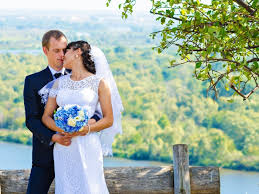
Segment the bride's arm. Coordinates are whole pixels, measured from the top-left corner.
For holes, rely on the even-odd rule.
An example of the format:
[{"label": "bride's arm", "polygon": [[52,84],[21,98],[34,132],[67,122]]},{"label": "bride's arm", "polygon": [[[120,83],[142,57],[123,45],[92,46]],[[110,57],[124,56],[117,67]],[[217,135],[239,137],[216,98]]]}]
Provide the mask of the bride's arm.
[{"label": "bride's arm", "polygon": [[42,121],[45,125],[45,126],[54,131],[60,132],[64,132],[61,128],[57,127],[54,120],[53,119],[53,115],[54,111],[57,107],[56,98],[49,97],[45,108],[44,113],[42,117]]},{"label": "bride's arm", "polygon": [[[103,80],[104,79],[100,80],[98,91],[99,99],[103,115],[103,118],[101,119],[97,122],[93,124],[90,124],[90,131],[93,132],[97,132],[112,126],[113,124],[113,113],[111,101],[111,96],[110,89],[107,83]],[[84,131],[88,132],[88,126],[85,126]]]}]

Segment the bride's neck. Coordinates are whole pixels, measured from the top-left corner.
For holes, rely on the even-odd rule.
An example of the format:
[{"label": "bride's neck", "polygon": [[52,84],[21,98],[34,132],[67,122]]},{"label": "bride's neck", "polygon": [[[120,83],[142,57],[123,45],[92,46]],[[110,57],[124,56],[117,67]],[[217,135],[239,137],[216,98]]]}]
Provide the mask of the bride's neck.
[{"label": "bride's neck", "polygon": [[91,75],[91,73],[86,70],[82,63],[74,63],[72,66],[72,71],[71,78],[73,78],[73,80],[80,80],[86,77]]}]

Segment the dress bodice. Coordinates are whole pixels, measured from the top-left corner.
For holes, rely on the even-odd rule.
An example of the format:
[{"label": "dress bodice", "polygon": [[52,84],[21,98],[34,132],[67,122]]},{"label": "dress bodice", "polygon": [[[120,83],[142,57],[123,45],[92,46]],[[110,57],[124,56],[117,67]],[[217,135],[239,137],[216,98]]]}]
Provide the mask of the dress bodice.
[{"label": "dress bodice", "polygon": [[[41,89],[38,93],[41,97],[41,102],[45,105],[49,97],[55,97],[58,106],[62,107],[69,104],[76,104],[86,109],[88,113],[88,117],[91,118],[94,114],[98,114],[98,116],[103,117],[102,112],[99,100],[98,90],[100,81],[105,78],[100,76],[96,75],[89,76],[79,81],[75,81],[70,78],[71,75],[65,75],[55,80],[50,82]],[[115,94],[111,96],[114,122],[113,120],[113,126],[102,130],[98,133],[101,143],[103,155],[108,156],[112,156],[112,145],[115,135],[122,132],[121,125],[121,112],[123,109],[120,98],[119,94],[115,95],[117,90],[114,85],[110,88]],[[104,82],[108,83],[107,82],[106,77]]]},{"label": "dress bodice", "polygon": [[71,75],[65,75],[56,80],[53,86],[50,91],[49,96],[52,97],[56,97],[56,99],[58,106],[64,106],[68,104],[76,104],[84,108],[86,108],[89,114],[89,119],[93,116],[97,106],[99,98],[98,95],[98,89],[101,78],[95,75],[89,76],[79,81],[75,81],[70,78]]}]

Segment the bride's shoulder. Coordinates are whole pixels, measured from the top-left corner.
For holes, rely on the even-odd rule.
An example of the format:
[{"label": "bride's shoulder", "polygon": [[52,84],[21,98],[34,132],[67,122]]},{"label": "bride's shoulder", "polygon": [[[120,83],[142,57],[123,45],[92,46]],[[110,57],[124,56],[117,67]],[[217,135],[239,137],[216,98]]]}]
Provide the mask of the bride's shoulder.
[{"label": "bride's shoulder", "polygon": [[99,76],[98,79],[98,88],[100,89],[109,87],[108,81],[104,78]]},{"label": "bride's shoulder", "polygon": [[97,75],[95,75],[93,76],[96,81],[98,84],[98,86],[101,82],[105,82],[105,81],[104,77]]},{"label": "bride's shoulder", "polygon": [[95,75],[92,76],[96,78],[94,79],[101,80],[103,77],[100,76],[95,74]]}]

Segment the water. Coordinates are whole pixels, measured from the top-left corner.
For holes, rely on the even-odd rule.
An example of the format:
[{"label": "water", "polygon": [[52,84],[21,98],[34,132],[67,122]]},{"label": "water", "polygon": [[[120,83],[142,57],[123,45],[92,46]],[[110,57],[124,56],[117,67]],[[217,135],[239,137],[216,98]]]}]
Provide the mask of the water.
[{"label": "water", "polygon": [[25,50],[21,50],[17,49],[19,50],[15,49],[17,50],[0,50],[0,54],[6,54],[8,53],[17,55],[22,54],[29,54],[36,55],[43,54],[43,51],[40,49],[36,50],[36,49]]},{"label": "water", "polygon": [[[18,144],[2,142],[0,142],[0,157],[1,155],[0,164],[0,169],[27,169],[31,168],[32,156],[32,151],[31,146],[29,146]],[[170,165],[170,164],[158,162],[150,161],[136,161],[120,158],[112,157],[114,158],[109,157],[111,158],[104,158],[104,166],[107,167],[113,167],[134,166],[134,167],[141,166],[161,166]]]},{"label": "water", "polygon": [[[220,172],[221,190],[221,194],[259,194],[259,172],[250,172],[233,170],[221,169]],[[0,142],[0,157],[1,155],[0,164],[0,169],[29,169],[31,166],[31,146],[27,146],[23,145],[10,143]],[[158,162],[148,161],[137,161],[119,158],[104,158],[104,167],[116,167],[131,166],[135,167],[138,166],[165,166],[171,164]]]}]

